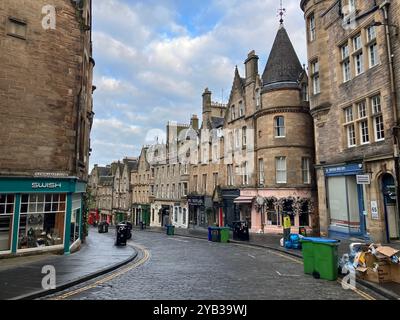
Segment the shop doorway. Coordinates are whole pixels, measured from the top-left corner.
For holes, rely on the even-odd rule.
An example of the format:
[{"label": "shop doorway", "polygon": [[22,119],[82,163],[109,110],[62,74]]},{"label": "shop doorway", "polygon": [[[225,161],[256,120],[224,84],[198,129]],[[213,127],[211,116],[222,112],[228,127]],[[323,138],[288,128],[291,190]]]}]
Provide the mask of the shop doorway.
[{"label": "shop doorway", "polygon": [[397,199],[396,186],[395,181],[392,175],[388,174],[384,174],[382,177],[382,191],[384,200],[385,212],[386,231],[388,243],[391,240],[395,240],[400,238],[399,216],[397,208]]}]

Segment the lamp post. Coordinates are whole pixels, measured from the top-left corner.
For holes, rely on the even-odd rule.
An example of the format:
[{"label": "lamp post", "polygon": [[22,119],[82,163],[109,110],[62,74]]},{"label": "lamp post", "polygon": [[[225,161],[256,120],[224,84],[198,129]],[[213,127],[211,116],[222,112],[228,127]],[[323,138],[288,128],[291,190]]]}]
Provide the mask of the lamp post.
[{"label": "lamp post", "polygon": [[396,31],[395,36],[398,37],[399,35],[399,26],[392,24],[385,23],[378,21],[375,22],[370,25],[373,26],[386,26],[395,28]]}]

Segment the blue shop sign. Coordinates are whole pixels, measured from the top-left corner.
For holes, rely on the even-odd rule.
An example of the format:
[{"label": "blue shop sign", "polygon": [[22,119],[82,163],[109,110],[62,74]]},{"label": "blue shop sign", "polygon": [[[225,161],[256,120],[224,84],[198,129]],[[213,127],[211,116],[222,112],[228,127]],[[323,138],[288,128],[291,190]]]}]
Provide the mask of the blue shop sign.
[{"label": "blue shop sign", "polygon": [[338,176],[355,175],[362,174],[363,172],[363,166],[360,162],[360,164],[351,164],[339,166],[331,167],[326,167],[325,170],[325,176],[329,177],[330,176]]},{"label": "blue shop sign", "polygon": [[58,179],[44,178],[0,178],[0,193],[6,194],[17,193],[82,193],[86,192],[86,183],[79,181],[75,178]]}]

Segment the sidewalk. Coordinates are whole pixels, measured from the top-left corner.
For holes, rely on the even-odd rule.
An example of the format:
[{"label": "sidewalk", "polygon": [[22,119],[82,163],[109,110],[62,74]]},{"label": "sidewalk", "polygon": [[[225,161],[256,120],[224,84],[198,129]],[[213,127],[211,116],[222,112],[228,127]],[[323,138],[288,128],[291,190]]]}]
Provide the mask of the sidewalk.
[{"label": "sidewalk", "polygon": [[[89,235],[79,251],[68,256],[56,255],[45,255],[29,257],[22,257],[0,260],[0,300],[13,299],[31,299],[61,291],[67,288],[111,271],[135,259],[137,253],[131,246],[123,247],[116,247],[114,244],[114,237],[106,234],[99,234],[95,228],[89,229]],[[55,290],[47,291],[43,290],[41,285],[42,279],[45,275],[41,273],[42,267],[48,265],[54,266],[56,271],[56,283],[57,287]],[[112,228],[109,232],[113,232]]]},{"label": "sidewalk", "polygon": [[[257,246],[279,251],[287,254],[302,258],[302,254],[301,250],[286,249],[280,246],[280,239],[284,236],[277,234],[250,234],[250,241],[245,242],[230,240],[231,243],[240,243]],[[400,299],[400,284],[394,283],[389,283],[377,284],[361,280],[357,280],[360,284],[390,299]],[[193,229],[189,229],[175,228],[175,235],[199,238],[204,239],[208,239],[208,230],[203,228]],[[340,239],[340,244],[338,250],[338,255],[340,258],[344,254],[349,252],[349,245],[354,242],[360,242],[360,239]],[[143,231],[162,232],[166,232],[166,229],[161,227],[148,227]],[[388,245],[394,248],[400,250],[400,242],[395,242]],[[232,231],[230,237],[232,240]]]}]

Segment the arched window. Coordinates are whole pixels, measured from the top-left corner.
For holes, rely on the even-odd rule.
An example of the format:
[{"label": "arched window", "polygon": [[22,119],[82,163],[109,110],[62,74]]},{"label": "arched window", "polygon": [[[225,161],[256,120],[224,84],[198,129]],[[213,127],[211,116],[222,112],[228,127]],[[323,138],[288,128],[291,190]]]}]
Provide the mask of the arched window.
[{"label": "arched window", "polygon": [[277,116],[279,117],[275,117],[274,121],[275,129],[275,137],[280,138],[284,137],[286,136],[285,127],[285,120],[283,116]]}]

